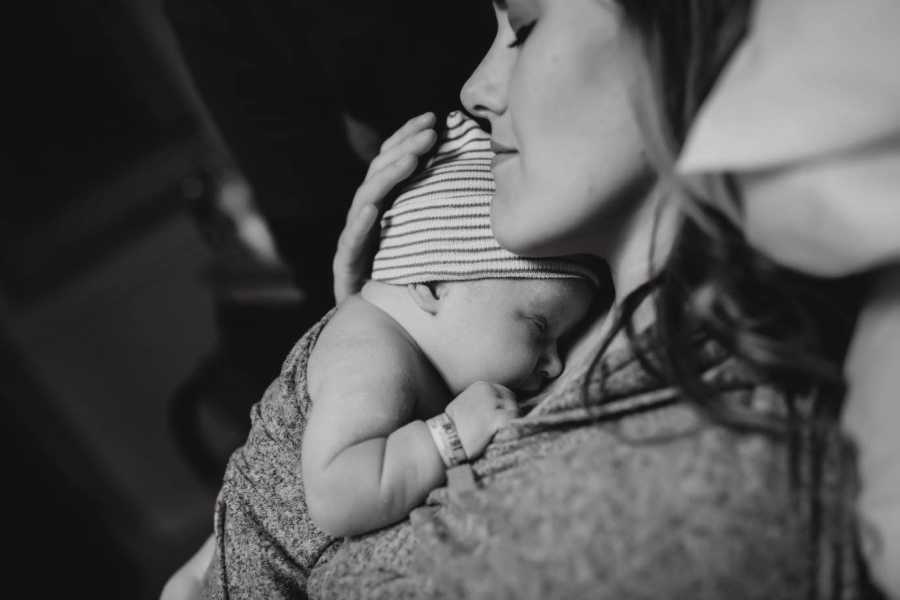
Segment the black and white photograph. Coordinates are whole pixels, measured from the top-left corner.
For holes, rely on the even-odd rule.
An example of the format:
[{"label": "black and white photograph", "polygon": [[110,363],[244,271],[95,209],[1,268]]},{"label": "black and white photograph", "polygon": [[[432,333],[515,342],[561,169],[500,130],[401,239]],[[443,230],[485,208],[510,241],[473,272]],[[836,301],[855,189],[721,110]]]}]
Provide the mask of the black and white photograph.
[{"label": "black and white photograph", "polygon": [[4,197],[0,220],[0,392],[6,470],[3,597],[164,600],[900,600],[900,2],[894,0],[404,0],[60,0],[11,6],[5,21]]}]

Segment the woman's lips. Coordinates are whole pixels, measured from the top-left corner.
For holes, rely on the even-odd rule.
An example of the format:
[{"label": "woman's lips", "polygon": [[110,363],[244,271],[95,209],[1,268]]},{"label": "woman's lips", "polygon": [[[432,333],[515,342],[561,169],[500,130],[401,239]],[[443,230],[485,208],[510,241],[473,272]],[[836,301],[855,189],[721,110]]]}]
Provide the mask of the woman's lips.
[{"label": "woman's lips", "polygon": [[500,164],[515,156],[518,152],[513,148],[493,140],[491,142],[491,148],[495,155],[492,160],[492,165],[495,169]]},{"label": "woman's lips", "polygon": [[501,154],[495,154],[492,160],[492,167],[495,169],[501,164],[512,158],[516,153],[503,153]]}]

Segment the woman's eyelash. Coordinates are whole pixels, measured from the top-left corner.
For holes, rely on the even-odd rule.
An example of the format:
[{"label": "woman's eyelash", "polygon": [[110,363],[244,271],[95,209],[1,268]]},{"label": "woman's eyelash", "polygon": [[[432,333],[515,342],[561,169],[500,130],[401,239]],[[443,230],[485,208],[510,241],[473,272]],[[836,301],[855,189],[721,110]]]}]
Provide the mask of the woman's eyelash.
[{"label": "woman's eyelash", "polygon": [[508,45],[508,47],[513,48],[523,45],[525,41],[536,24],[536,20],[529,23],[519,28],[514,32],[515,40]]}]

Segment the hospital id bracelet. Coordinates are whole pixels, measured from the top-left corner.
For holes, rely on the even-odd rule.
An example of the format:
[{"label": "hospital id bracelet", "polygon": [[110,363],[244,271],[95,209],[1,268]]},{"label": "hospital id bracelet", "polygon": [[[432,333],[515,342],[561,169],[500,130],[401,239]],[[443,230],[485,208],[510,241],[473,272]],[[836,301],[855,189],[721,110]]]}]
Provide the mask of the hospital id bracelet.
[{"label": "hospital id bracelet", "polygon": [[462,444],[456,427],[451,418],[445,412],[427,420],[426,424],[443,462],[448,469],[468,461],[468,456]]}]

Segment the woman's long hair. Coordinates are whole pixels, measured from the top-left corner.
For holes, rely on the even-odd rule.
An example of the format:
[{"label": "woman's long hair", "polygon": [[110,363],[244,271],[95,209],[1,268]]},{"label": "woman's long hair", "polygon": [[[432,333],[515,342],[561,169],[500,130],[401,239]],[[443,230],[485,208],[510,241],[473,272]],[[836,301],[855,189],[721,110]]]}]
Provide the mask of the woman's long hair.
[{"label": "woman's long hair", "polygon": [[[813,554],[810,558],[811,597],[840,597],[859,582],[843,580],[847,535],[822,521],[838,510],[842,522],[851,522],[849,495],[854,487],[851,475],[838,487],[823,480],[836,441],[844,389],[842,366],[864,288],[862,280],[823,280],[780,267],[748,244],[732,216],[740,213],[741,200],[738,188],[727,174],[709,178],[703,197],[679,184],[671,169],[698,110],[748,28],[753,0],[619,0],[626,22],[639,41],[648,67],[646,93],[637,106],[651,157],[674,197],[682,203],[682,219],[664,266],[652,280],[624,300],[619,315],[626,331],[637,305],[652,298],[657,314],[649,347],[631,334],[633,345],[663,352],[644,364],[661,364],[664,375],[713,420],[738,430],[760,432],[787,440],[795,481],[809,507]],[[787,391],[787,417],[766,417],[733,410],[703,379],[697,359],[697,338],[711,338],[746,363],[761,378]]]}]

